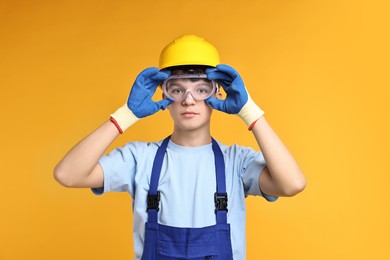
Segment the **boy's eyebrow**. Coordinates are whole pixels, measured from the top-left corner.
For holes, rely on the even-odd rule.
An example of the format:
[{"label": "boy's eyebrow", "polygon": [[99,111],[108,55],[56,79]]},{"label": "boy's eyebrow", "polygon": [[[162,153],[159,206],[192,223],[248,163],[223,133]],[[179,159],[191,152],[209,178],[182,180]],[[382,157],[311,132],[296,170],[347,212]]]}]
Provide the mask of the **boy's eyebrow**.
[{"label": "boy's eyebrow", "polygon": [[179,80],[175,79],[172,79],[167,82],[167,86],[170,86],[168,87],[173,86],[179,85],[177,86],[182,86],[182,84],[180,84],[180,80],[178,83],[177,81]]},{"label": "boy's eyebrow", "polygon": [[[181,84],[182,79],[171,79],[168,84],[168,87],[175,86],[185,87],[184,86],[183,84]],[[211,81],[209,82],[202,78],[200,78],[200,79],[196,81],[194,85],[196,86],[205,85],[210,86]],[[171,82],[172,80],[172,84]]]}]

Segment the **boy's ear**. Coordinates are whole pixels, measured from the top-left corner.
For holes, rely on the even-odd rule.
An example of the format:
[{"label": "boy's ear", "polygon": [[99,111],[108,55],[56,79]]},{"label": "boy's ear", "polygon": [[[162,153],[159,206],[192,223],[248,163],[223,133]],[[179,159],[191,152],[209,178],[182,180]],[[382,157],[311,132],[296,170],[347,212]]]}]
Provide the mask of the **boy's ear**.
[{"label": "boy's ear", "polygon": [[216,94],[215,98],[220,99],[222,99],[222,95],[223,96],[221,92],[219,90]]}]

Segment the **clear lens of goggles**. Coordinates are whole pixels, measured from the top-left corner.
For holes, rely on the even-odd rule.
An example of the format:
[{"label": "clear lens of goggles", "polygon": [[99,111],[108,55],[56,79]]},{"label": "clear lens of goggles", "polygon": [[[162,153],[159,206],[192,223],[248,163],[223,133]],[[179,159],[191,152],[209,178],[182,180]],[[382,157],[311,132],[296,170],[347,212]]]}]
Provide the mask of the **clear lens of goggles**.
[{"label": "clear lens of goggles", "polygon": [[[204,100],[212,96],[216,91],[217,86],[216,82],[207,79],[207,74],[184,74],[182,75],[173,75],[163,82],[162,88],[165,95],[170,99],[176,101],[181,101],[185,99],[189,92],[193,98],[198,101],[200,100]],[[183,83],[182,79],[188,79],[191,83]]]}]

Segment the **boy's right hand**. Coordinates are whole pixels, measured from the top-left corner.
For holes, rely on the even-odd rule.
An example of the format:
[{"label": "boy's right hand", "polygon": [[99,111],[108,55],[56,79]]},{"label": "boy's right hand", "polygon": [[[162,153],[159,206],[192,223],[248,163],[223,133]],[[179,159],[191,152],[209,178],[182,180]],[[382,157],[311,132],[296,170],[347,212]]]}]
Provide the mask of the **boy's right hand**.
[{"label": "boy's right hand", "polygon": [[154,67],[152,68],[148,68],[142,71],[137,77],[133,85],[126,104],[120,108],[113,114],[111,115],[111,119],[115,124],[120,132],[121,133],[141,118],[154,114],[161,109],[163,110],[174,101],[168,99],[164,99],[157,102],[153,101],[152,98],[158,86],[170,76],[170,71],[165,70],[161,71]]},{"label": "boy's right hand", "polygon": [[142,71],[137,77],[132,87],[127,103],[128,108],[131,110],[136,117],[141,118],[151,115],[155,113],[161,109],[164,110],[172,101],[168,99],[164,99],[157,102],[153,101],[152,98],[158,86],[165,80],[170,76],[170,71],[160,71],[156,68],[148,68]]}]

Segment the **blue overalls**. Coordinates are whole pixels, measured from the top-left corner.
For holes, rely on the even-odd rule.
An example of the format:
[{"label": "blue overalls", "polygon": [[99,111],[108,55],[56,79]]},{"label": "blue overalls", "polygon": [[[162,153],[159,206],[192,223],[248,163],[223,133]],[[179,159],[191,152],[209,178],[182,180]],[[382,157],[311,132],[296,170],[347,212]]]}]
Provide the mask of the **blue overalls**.
[{"label": "blue overalls", "polygon": [[148,220],[145,225],[145,239],[142,260],[160,260],[189,259],[193,260],[202,259],[214,259],[233,260],[230,233],[230,224],[227,223],[227,198],[225,178],[225,166],[222,152],[217,142],[212,138],[212,148],[214,153],[217,184],[217,191],[214,197],[215,203],[216,225],[199,228],[184,228],[174,227],[158,224],[157,217],[159,206],[160,195],[158,190],[158,184],[162,165],[166,150],[170,137],[169,135],[158,149],[154,161],[147,201],[148,207]]}]

